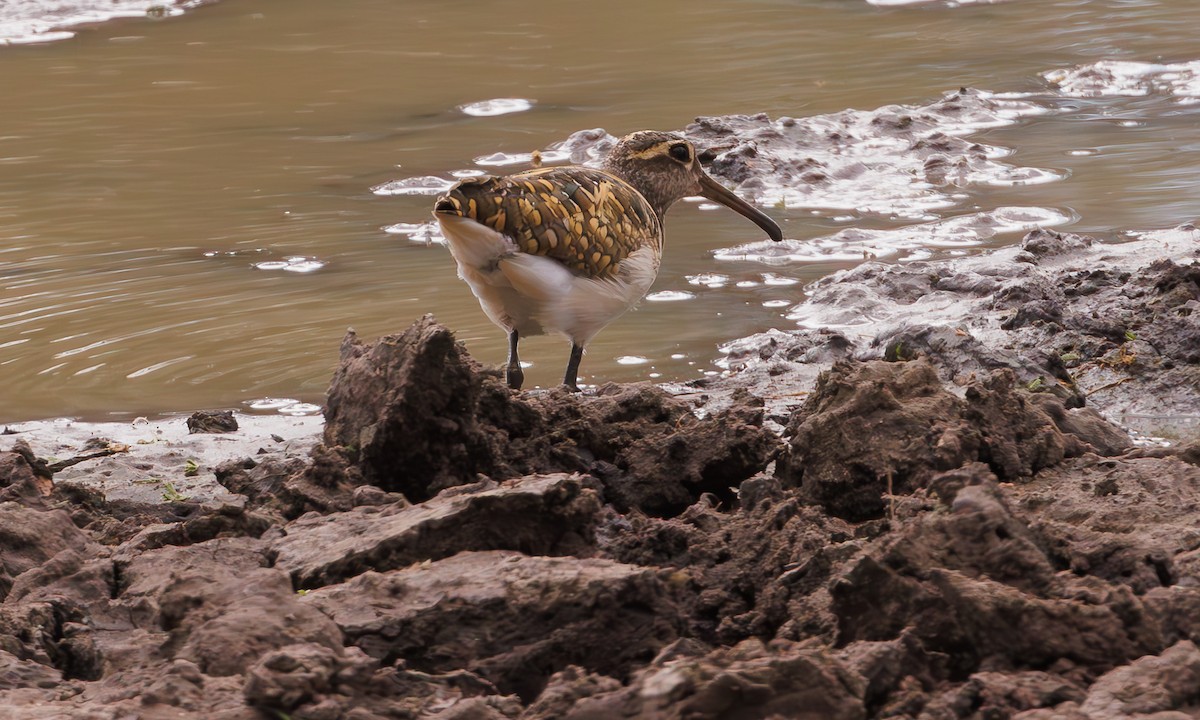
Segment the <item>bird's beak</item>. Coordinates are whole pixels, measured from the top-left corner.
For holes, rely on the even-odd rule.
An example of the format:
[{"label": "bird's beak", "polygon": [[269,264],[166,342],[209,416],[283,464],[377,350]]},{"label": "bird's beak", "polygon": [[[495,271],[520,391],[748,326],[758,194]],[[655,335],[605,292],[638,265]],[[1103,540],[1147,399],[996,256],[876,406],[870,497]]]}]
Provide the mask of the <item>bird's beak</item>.
[{"label": "bird's beak", "polygon": [[777,242],[782,241],[782,232],[780,228],[770,217],[723,186],[713,179],[706,173],[702,173],[700,178],[701,196],[724,205],[744,216],[752,221],[765,231],[771,239]]}]

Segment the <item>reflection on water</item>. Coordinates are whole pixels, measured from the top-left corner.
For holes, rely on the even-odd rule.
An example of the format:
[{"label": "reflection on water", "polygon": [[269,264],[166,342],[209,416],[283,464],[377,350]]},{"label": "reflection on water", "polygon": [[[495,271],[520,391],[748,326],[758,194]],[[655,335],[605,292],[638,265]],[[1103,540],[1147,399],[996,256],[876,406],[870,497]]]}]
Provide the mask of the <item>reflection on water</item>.
[{"label": "reflection on water", "polygon": [[[778,263],[743,252],[756,233],[734,214],[681,202],[667,219],[667,256],[650,300],[612,325],[590,347],[583,381],[692,378],[714,372],[720,342],[773,327],[794,327],[785,317],[809,280],[862,261],[855,247],[888,260],[954,254],[977,213],[1010,207],[1087,232],[1172,226],[1193,218],[1200,201],[1195,29],[1200,26],[1200,4],[1190,0],[1082,0],[889,6],[856,0],[660,3],[614,1],[598,14],[578,4],[532,0],[473,3],[398,3],[393,0],[227,0],[163,22],[129,20],[88,29],[66,42],[0,48],[0,369],[0,422],[66,415],[99,418],[254,404],[265,412],[320,403],[346,327],[367,338],[402,330],[423,313],[433,312],[485,363],[504,359],[505,339],[483,316],[429,222],[430,192],[459,176],[522,169],[534,149],[548,149],[582,129],[594,139],[642,128],[680,129],[698,115],[763,112],[798,118],[894,104],[925,104],[962,85],[1017,95],[1040,110],[1003,127],[972,129],[969,139],[990,148],[1009,148],[1004,165],[1051,171],[1053,183],[962,186],[921,220],[836,206],[769,207],[797,256]],[[557,338],[534,338],[523,346],[528,384],[556,383],[568,348]],[[976,247],[1012,243],[1028,223],[989,229]],[[909,229],[920,221],[939,229],[931,234]]]}]

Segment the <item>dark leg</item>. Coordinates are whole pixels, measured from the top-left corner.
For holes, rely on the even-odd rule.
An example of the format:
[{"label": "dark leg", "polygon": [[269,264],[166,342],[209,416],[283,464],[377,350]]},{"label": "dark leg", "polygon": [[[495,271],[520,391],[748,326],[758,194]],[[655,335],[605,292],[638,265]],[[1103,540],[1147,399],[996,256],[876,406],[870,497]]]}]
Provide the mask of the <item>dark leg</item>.
[{"label": "dark leg", "polygon": [[520,365],[517,348],[519,338],[518,333],[515,329],[509,332],[509,352],[506,370],[506,381],[509,387],[515,390],[520,390],[523,384],[523,371]]},{"label": "dark leg", "polygon": [[575,392],[580,391],[577,385],[577,377],[579,365],[582,358],[583,350],[582,346],[572,343],[572,348],[563,383],[570,391]]}]

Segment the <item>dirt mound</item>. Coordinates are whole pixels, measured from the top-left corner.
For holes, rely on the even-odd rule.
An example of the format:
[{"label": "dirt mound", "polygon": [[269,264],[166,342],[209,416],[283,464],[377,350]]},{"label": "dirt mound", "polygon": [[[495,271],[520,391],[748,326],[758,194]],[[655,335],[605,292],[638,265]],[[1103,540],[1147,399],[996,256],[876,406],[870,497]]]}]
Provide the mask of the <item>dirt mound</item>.
[{"label": "dirt mound", "polygon": [[325,442],[356,468],[362,480],[416,501],[424,501],[446,487],[475,482],[481,474],[498,480],[534,473],[589,472],[600,479],[605,500],[623,509],[636,508],[652,514],[672,514],[685,508],[706,491],[729,497],[731,488],[764,467],[775,450],[776,438],[762,428],[761,402],[745,394],[733,407],[706,419],[696,418],[690,407],[652,385],[604,386],[593,396],[578,396],[558,389],[536,397],[509,391],[494,373],[483,373],[446,328],[426,316],[401,335],[386,337],[367,347],[350,333],[342,344],[342,359],[327,398]]},{"label": "dirt mound", "polygon": [[838,361],[818,379],[814,392],[792,417],[785,434],[789,439],[789,450],[780,459],[776,475],[784,481],[799,487],[805,497],[822,505],[828,513],[856,521],[879,517],[887,509],[885,494],[905,494],[927,486],[934,475],[976,461],[985,462],[1003,482],[1025,481],[1038,471],[1085,452],[1121,451],[1120,433],[1089,410],[1069,410],[1051,394],[1034,395],[1016,386],[1015,374],[1005,369],[967,386],[964,399],[944,389],[933,366],[924,361],[904,363]]}]

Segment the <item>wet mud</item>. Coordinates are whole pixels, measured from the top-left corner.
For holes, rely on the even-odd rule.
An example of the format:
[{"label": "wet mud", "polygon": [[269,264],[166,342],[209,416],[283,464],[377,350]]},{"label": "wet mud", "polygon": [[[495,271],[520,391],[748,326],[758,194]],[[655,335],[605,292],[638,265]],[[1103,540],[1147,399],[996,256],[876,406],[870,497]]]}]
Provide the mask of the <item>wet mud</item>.
[{"label": "wet mud", "polygon": [[[1186,718],[1200,713],[1200,482],[1200,232],[1185,226],[1113,243],[1038,228],[1014,248],[942,262],[868,263],[823,279],[788,313],[801,329],[746,337],[725,346],[727,376],[680,385],[606,385],[585,394],[509,391],[496,368],[483,367],[431,316],[375,342],[347,334],[330,385],[319,437],[254,426],[254,418],[200,414],[141,442],[108,436],[72,446],[34,426],[14,427],[0,454],[0,704],[8,718],[350,718],[783,718],[1042,719]],[[797,188],[853,177],[818,158],[787,165],[758,118],[698,122],[716,165],[746,191],[760,174],[794,173]],[[985,153],[947,136],[913,161],[967,175],[997,170]],[[939,112],[969,115],[994,101],[967,93],[948,98]],[[884,115],[875,120],[910,134],[922,120]],[[756,143],[716,147],[748,133]]]}]

